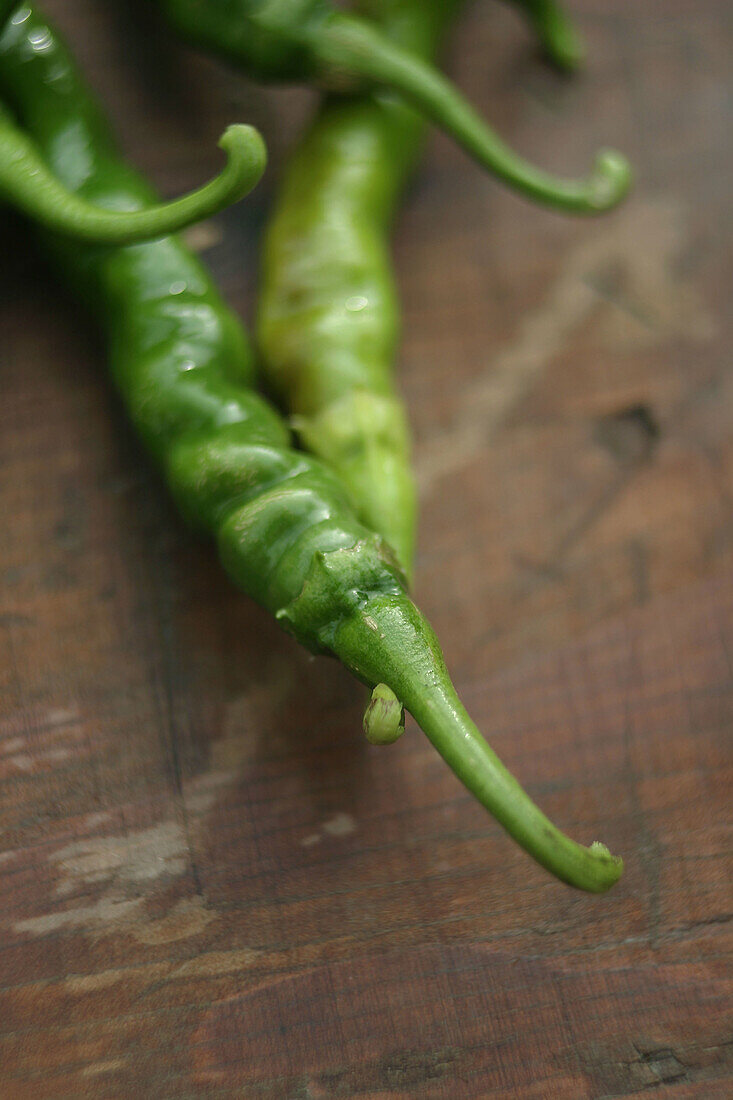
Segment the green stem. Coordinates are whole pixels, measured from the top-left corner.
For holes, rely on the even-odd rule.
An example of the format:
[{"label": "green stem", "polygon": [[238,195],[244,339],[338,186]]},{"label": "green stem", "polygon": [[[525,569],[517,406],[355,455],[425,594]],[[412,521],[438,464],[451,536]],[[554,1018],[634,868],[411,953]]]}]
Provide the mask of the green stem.
[{"label": "green stem", "polygon": [[604,892],[618,880],[623,870],[623,862],[597,841],[587,848],[568,838],[542,813],[482,737],[462,705],[451,682],[435,638],[417,609],[404,597],[371,597],[364,608],[347,616],[328,640],[331,650],[363,680],[386,683],[418,722],[430,741],[466,787],[529,854],[556,877],[574,887],[596,893]]},{"label": "green stem", "polygon": [[572,22],[560,6],[552,0],[512,0],[516,5],[524,10],[541,43],[543,50],[551,62],[564,71],[575,71],[584,60],[584,49],[582,41]]},{"label": "green stem", "polygon": [[7,112],[0,106],[0,197],[16,206],[30,217],[53,231],[88,241],[111,244],[127,244],[155,237],[166,236],[213,214],[247,194],[262,176],[266,161],[266,152],[261,136],[254,128],[244,125],[229,126],[218,143],[227,155],[227,162],[221,174],[199,189],[174,201],[134,211],[117,211],[94,206],[67,189],[49,170],[33,141],[15,123]]},{"label": "green stem", "polygon": [[600,151],[588,177],[578,180],[561,179],[532,166],[507,146],[490,128],[450,82],[429,65],[393,44],[367,23],[350,16],[336,14],[313,40],[311,48],[321,63],[336,72],[340,69],[395,89],[440,127],[452,135],[476,161],[524,195],[562,210],[575,213],[599,213],[616,205],[629,190],[631,175],[629,164],[620,153],[610,150]]}]

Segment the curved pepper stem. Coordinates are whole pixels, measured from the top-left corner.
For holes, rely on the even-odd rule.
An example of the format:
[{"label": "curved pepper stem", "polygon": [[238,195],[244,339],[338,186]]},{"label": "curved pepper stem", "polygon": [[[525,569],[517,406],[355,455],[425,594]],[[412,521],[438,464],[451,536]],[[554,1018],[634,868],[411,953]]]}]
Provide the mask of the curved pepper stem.
[{"label": "curved pepper stem", "polygon": [[552,0],[510,0],[518,7],[524,10],[528,19],[539,39],[543,50],[550,61],[559,68],[568,72],[576,70],[583,63],[585,52],[583,42],[574,25],[562,8]]},{"label": "curved pepper stem", "polygon": [[229,126],[218,144],[227,153],[227,163],[219,176],[197,190],[176,200],[133,211],[108,210],[89,203],[68,190],[51,172],[33,142],[0,106],[0,198],[10,202],[31,218],[55,232],[91,242],[122,245],[168,235],[212,215],[247,194],[261,178],[266,162],[266,150],[259,132],[247,125]]},{"label": "curved pepper stem", "polygon": [[351,16],[336,14],[312,37],[311,49],[321,64],[337,74],[340,70],[395,89],[437,125],[448,133],[480,164],[525,196],[567,212],[587,214],[599,213],[615,206],[629,190],[631,173],[627,160],[618,152],[607,150],[598,153],[593,169],[585,179],[576,180],[558,178],[531,165],[507,146],[468,103],[456,88],[435,69],[392,43],[366,22]]},{"label": "curved pepper stem", "polygon": [[567,837],[542,813],[482,737],[459,700],[443,662],[438,642],[421,614],[406,596],[392,595],[370,597],[364,607],[346,616],[327,640],[328,647],[360,678],[389,685],[463,784],[535,860],[561,880],[574,887],[594,893],[604,892],[618,880],[623,870],[623,862],[598,841],[586,848]]}]

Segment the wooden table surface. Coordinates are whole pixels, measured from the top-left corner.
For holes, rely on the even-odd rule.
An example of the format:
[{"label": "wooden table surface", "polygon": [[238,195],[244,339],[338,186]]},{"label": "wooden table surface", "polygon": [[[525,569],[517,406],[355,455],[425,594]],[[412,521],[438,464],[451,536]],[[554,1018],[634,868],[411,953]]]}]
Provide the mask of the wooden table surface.
[{"label": "wooden table surface", "polygon": [[[731,1097],[730,924],[729,750],[733,717],[733,479],[731,10],[728,1],[576,0],[573,5],[590,49],[586,73],[568,82],[542,66],[516,12],[499,4],[476,4],[466,15],[447,58],[451,72],[505,136],[538,163],[567,173],[584,171],[597,145],[617,145],[635,161],[638,185],[622,210],[592,222],[531,208],[481,174],[446,138],[434,137],[395,234],[405,318],[400,380],[411,412],[422,501],[416,596],[437,629],[464,700],[501,755],[558,824],[586,843],[598,837],[626,858],[626,876],[607,897],[585,897],[557,884],[525,857],[467,795],[415,727],[391,749],[367,747],[359,734],[363,692],[335,662],[311,659],[226,581],[209,546],[198,543],[178,520],[104,382],[104,353],[86,319],[55,289],[16,219],[3,215],[0,310],[0,800],[0,1095],[4,1100],[258,1098],[262,1100],[553,1098]],[[168,40],[142,5],[46,0],[110,109],[128,151],[168,195],[194,185],[219,165],[215,137],[228,121],[254,120],[270,143],[272,170],[249,200],[193,235],[235,308],[251,317],[258,241],[278,167],[314,100],[302,89],[260,89]]]}]

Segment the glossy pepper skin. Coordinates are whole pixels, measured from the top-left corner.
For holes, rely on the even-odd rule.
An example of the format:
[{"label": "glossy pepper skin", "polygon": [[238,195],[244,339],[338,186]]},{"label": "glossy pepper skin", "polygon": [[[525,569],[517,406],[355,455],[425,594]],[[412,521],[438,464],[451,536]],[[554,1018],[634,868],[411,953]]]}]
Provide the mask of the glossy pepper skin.
[{"label": "glossy pepper skin", "polygon": [[[216,539],[221,559],[232,578],[312,651],[336,654],[360,679],[372,685],[384,683],[412,714],[459,777],[527,851],[563,881],[597,893],[610,887],[621,874],[622,864],[598,844],[585,849],[567,838],[550,823],[484,742],[455,695],[433,632],[405,593],[403,577],[382,540],[354,518],[337,477],[315,459],[290,449],[288,431],[274,410],[250,389],[250,352],[239,325],[223,304],[201,264],[175,238],[121,248],[69,245],[54,237],[48,242],[63,277],[93,307],[107,339],[112,377],[132,420],[185,514]],[[149,188],[121,161],[109,140],[96,106],[87,98],[62,44],[40,17],[32,14],[23,27],[10,27],[0,39],[0,83],[60,178],[97,202],[112,199],[142,208],[152,199]],[[61,119],[75,129],[78,161],[54,141]],[[50,35],[46,50],[28,55],[27,36],[41,32]],[[379,740],[383,734],[381,717],[372,714],[367,726]],[[396,707],[388,694],[383,700],[390,714]],[[387,713],[387,735],[395,723]]]},{"label": "glossy pepper skin", "polygon": [[[398,200],[418,156],[426,126],[421,116],[395,95],[371,93],[349,97],[327,97],[288,165],[275,198],[264,245],[256,335],[262,373],[287,410],[303,445],[337,470],[361,519],[385,537],[408,575],[412,574],[415,534],[416,492],[410,464],[409,432],[403,407],[394,390],[393,371],[399,325],[399,310],[388,237]],[[382,0],[361,7],[374,14],[385,34],[419,56],[432,57],[461,0]]]},{"label": "glossy pepper skin", "polygon": [[[594,214],[610,208],[624,198],[630,183],[630,169],[624,158],[614,151],[601,151],[588,178],[577,180],[560,179],[536,168],[514,153],[486,124],[450,82],[427,63],[386,36],[370,21],[339,9],[332,0],[153,0],[166,14],[172,25],[193,43],[208,47],[258,79],[312,82],[332,91],[360,90],[367,83],[397,90],[413,107],[450,135],[480,164],[527,197],[570,212]],[[517,0],[537,26],[546,28],[551,49],[550,16],[558,11],[550,0]]]},{"label": "glossy pepper skin", "polygon": [[[228,162],[221,175],[193,193],[168,203],[152,203],[144,210],[104,209],[67,188],[49,168],[32,139],[15,121],[9,111],[0,102],[0,200],[18,207],[23,213],[56,232],[83,240],[108,243],[129,243],[167,234],[213,214],[244,196],[256,183],[264,170],[265,156],[261,137],[252,127],[240,125],[229,127],[219,142],[227,154]],[[31,13],[27,6],[13,0],[0,5],[0,32],[12,17],[12,24],[22,26]],[[28,51],[39,52],[45,48],[45,39],[26,42]],[[74,135],[59,133],[58,139],[73,143]]]}]

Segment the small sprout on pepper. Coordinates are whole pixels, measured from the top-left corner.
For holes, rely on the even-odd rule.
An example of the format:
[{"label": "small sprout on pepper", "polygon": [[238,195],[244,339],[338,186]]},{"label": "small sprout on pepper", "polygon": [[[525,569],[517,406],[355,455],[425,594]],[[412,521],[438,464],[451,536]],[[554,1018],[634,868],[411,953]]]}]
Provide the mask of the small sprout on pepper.
[{"label": "small sprout on pepper", "polygon": [[380,745],[392,744],[401,737],[405,729],[404,708],[395,694],[386,684],[380,683],[373,690],[370,701],[364,714],[363,727],[366,738],[371,744]]}]

